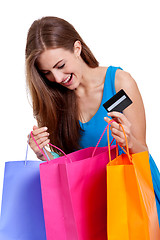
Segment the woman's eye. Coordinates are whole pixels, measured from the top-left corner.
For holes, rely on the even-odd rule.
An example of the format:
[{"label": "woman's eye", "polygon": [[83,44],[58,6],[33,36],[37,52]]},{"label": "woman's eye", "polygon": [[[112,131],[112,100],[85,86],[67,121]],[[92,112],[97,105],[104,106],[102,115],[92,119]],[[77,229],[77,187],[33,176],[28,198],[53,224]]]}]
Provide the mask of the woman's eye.
[{"label": "woman's eye", "polygon": [[49,75],[50,72],[44,72],[43,74],[45,75]]},{"label": "woman's eye", "polygon": [[64,64],[60,66],[59,65],[58,69],[61,69],[66,65]]}]

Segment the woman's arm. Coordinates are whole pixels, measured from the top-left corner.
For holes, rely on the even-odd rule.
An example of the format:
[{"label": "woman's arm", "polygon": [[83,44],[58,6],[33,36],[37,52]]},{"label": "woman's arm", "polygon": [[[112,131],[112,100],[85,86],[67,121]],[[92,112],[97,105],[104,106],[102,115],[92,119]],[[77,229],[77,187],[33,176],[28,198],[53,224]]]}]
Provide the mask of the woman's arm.
[{"label": "woman's arm", "polygon": [[[139,90],[135,81],[131,76],[130,74],[121,70],[117,70],[116,72],[115,81],[115,88],[117,93],[119,90],[124,89],[124,90],[131,99],[133,103],[127,108],[124,110],[123,114],[117,112],[113,112],[109,114],[108,115],[112,117],[115,117],[116,121],[121,123],[123,126],[126,133],[127,138],[129,147],[131,153],[135,153],[144,151],[148,150],[146,143],[146,123],[145,112],[143,102]],[[122,130],[117,123],[113,122],[111,125],[112,136],[117,140],[117,142],[123,146],[125,146],[125,139]],[[109,121],[109,117],[104,119],[108,122]]]}]

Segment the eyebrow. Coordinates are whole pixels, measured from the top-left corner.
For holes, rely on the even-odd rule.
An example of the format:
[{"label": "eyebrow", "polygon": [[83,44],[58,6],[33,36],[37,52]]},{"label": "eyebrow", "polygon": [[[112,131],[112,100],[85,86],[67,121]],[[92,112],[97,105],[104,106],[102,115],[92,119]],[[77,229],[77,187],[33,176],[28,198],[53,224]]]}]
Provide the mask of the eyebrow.
[{"label": "eyebrow", "polygon": [[[63,59],[59,61],[52,67],[55,68],[61,61],[62,63]],[[40,69],[40,71],[46,71],[48,70]]]},{"label": "eyebrow", "polygon": [[55,68],[62,60],[63,62],[63,59],[59,61],[52,67]]}]

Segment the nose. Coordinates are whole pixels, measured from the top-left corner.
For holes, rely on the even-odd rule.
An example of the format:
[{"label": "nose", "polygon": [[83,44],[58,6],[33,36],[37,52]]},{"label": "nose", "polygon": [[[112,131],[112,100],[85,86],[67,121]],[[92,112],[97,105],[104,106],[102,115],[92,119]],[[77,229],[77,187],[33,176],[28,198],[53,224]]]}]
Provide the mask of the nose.
[{"label": "nose", "polygon": [[58,69],[53,69],[52,71],[53,77],[54,75],[55,82],[60,83],[62,82],[63,78],[63,73],[62,72],[57,70]]}]

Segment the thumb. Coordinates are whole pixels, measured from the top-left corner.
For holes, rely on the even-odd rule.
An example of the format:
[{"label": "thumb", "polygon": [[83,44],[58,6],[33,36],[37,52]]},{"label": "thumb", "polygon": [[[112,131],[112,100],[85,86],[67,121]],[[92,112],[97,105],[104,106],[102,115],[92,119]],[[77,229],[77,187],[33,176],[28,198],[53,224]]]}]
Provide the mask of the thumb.
[{"label": "thumb", "polygon": [[39,129],[38,128],[35,124],[33,127],[33,130]]}]

